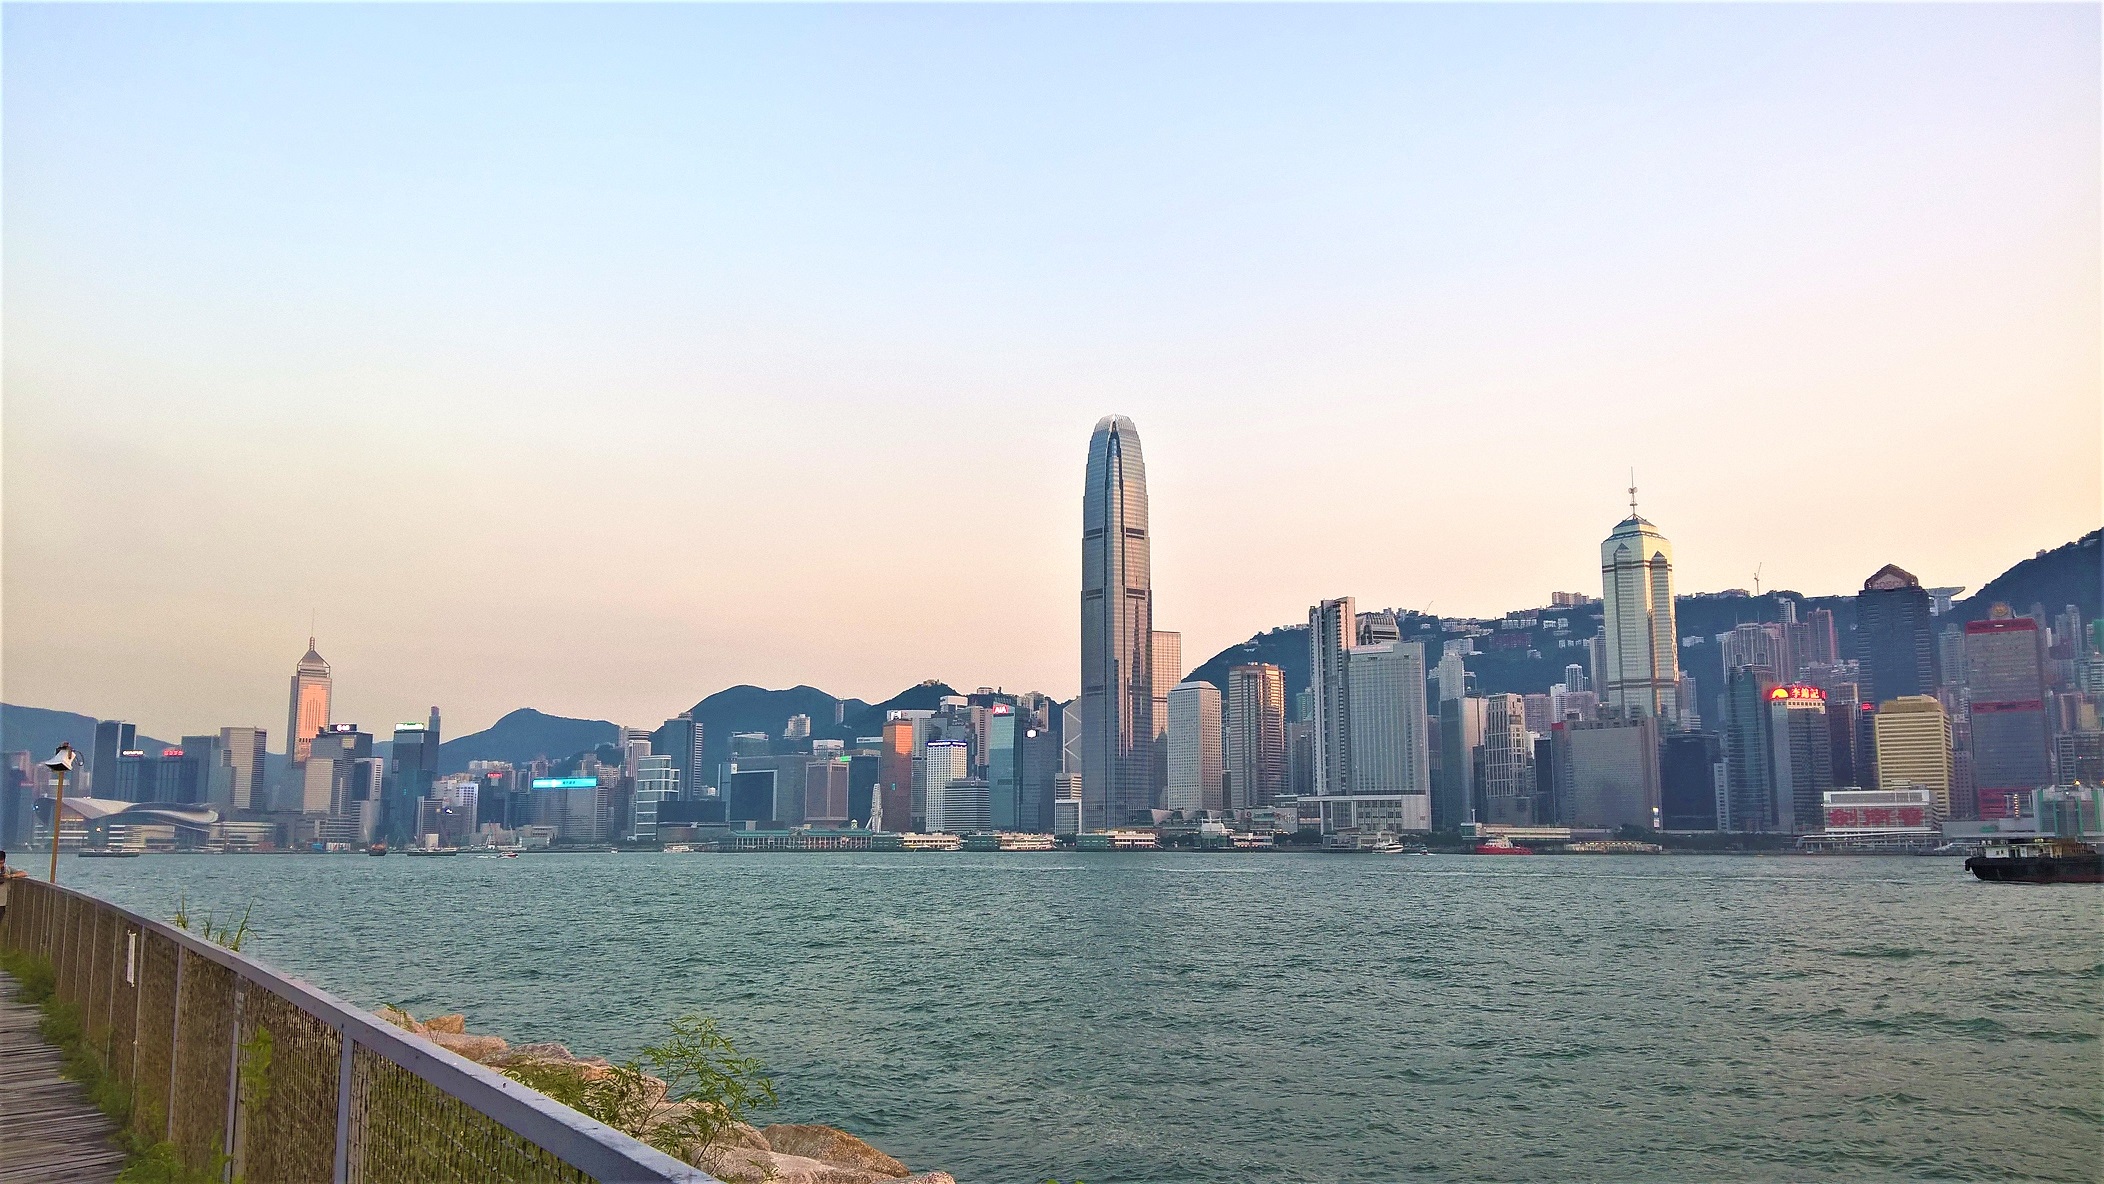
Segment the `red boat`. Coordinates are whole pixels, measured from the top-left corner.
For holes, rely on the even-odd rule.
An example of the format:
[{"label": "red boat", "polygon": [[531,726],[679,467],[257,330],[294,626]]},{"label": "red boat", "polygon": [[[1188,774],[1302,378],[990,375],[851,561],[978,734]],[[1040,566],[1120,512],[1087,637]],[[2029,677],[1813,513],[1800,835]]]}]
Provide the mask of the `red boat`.
[{"label": "red boat", "polygon": [[1481,855],[1530,855],[1535,853],[1533,849],[1515,844],[1503,836],[1495,836],[1474,847],[1474,853]]}]

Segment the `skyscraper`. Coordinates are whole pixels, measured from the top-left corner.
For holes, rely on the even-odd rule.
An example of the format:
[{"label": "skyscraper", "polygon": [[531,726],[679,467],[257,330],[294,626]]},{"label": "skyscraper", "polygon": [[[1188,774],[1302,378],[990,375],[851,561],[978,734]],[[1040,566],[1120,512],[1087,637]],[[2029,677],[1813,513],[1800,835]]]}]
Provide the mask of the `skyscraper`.
[{"label": "skyscraper", "polygon": [[309,649],[298,663],[290,684],[287,737],[287,754],[292,764],[299,765],[307,759],[314,736],[331,722],[332,683],[329,664],[317,653],[314,638],[310,636]]},{"label": "skyscraper", "polygon": [[1823,795],[1836,787],[1832,775],[1832,741],[1826,714],[1826,694],[1814,685],[1792,684],[1773,687],[1768,693],[1768,728],[1771,745],[1775,800],[1773,809],[1778,831],[1802,834],[1823,829]]},{"label": "skyscraper", "polygon": [[1082,546],[1081,667],[1083,830],[1098,830],[1126,823],[1134,813],[1152,807],[1153,691],[1152,659],[1153,623],[1145,465],[1136,428],[1126,416],[1106,416],[1097,423],[1091,438],[1085,479]]},{"label": "skyscraper", "polygon": [[1531,742],[1524,724],[1524,703],[1521,695],[1506,693],[1487,696],[1484,700],[1484,724],[1481,744],[1482,760],[1483,808],[1478,820],[1495,825],[1537,825],[1546,820],[1534,816],[1535,789]]},{"label": "skyscraper", "polygon": [[1931,695],[1914,695],[1881,702],[1873,719],[1876,770],[1880,789],[1900,789],[1915,785],[1929,789],[1935,799],[1939,818],[1950,818],[1952,769],[1951,724],[1940,702]]},{"label": "skyscraper", "polygon": [[2044,645],[2036,620],[2029,617],[2013,617],[1999,604],[1990,619],[1965,624],[1965,682],[1969,705],[1973,784],[1979,818],[1993,819],[2017,816],[2032,791],[2052,781],[2050,736],[2045,708]]},{"label": "skyscraper", "polygon": [[1325,600],[1309,609],[1310,692],[1312,704],[1313,773],[1314,793],[1326,795],[1349,794],[1351,785],[1350,750],[1350,721],[1348,655],[1356,636],[1356,616],[1352,597]]},{"label": "skyscraper", "polygon": [[667,720],[649,736],[652,755],[669,757],[678,776],[678,793],[690,799],[698,799],[701,787],[712,784],[704,758],[705,728],[689,711]]},{"label": "skyscraper", "polygon": [[878,792],[885,824],[909,832],[913,827],[912,803],[914,780],[915,721],[895,714],[883,725],[879,759]]},{"label": "skyscraper", "polygon": [[1167,785],[1166,808],[1183,811],[1186,820],[1203,811],[1216,815],[1224,809],[1221,694],[1210,682],[1183,682],[1171,690],[1166,698],[1167,732]]},{"label": "skyscraper", "polygon": [[120,777],[119,764],[122,753],[137,749],[136,724],[115,720],[100,720],[96,725],[94,754],[90,770],[91,777],[90,788],[95,796],[118,800],[117,789]]},{"label": "skyscraper", "polygon": [[1740,666],[1727,670],[1721,715],[1726,783],[1718,829],[1737,832],[1772,832],[1776,830],[1774,752],[1769,725],[1769,693],[1777,687],[1774,670],[1767,666]]},{"label": "skyscraper", "polygon": [[1915,576],[1889,563],[1866,580],[1856,599],[1856,637],[1861,673],[1869,687],[1868,700],[1877,703],[1908,696],[1933,695],[1938,687],[1937,653],[1931,622],[1932,601]]},{"label": "skyscraper", "polygon": [[264,799],[267,735],[267,729],[249,727],[225,727],[220,730],[220,758],[231,768],[230,807],[237,811],[267,808],[268,804]]},{"label": "skyscraper", "polygon": [[1633,487],[1630,513],[1602,544],[1604,683],[1600,688],[1608,706],[1621,709],[1627,715],[1641,715],[1675,723],[1679,719],[1677,639],[1671,570],[1671,545],[1655,527],[1636,513]]},{"label": "skyscraper", "polygon": [[438,748],[441,741],[439,711],[434,705],[427,722],[398,723],[394,730],[387,777],[386,806],[383,817],[389,841],[398,845],[414,843],[418,839],[422,803],[429,795],[437,774]]},{"label": "skyscraper", "polygon": [[[933,740],[924,745],[925,809],[926,826],[929,832],[963,833],[954,830],[954,825],[963,819],[954,820],[949,817],[949,791],[952,783],[969,780],[968,744],[961,740]],[[982,780],[980,801],[990,810],[990,798]]]},{"label": "skyscraper", "polygon": [[1439,706],[1441,767],[1431,804],[1433,830],[1454,831],[1464,823],[1476,821],[1473,798],[1478,753],[1483,743],[1485,716],[1485,701],[1479,697],[1443,698]]},{"label": "skyscraper", "polygon": [[1270,805],[1286,788],[1286,762],[1284,674],[1279,666],[1263,663],[1231,666],[1226,701],[1226,752],[1228,808],[1247,808]]},{"label": "skyscraper", "polygon": [[1151,756],[1151,805],[1164,806],[1167,781],[1167,695],[1182,680],[1181,633],[1156,630],[1152,633],[1150,649],[1151,705],[1154,729],[1154,750]]},{"label": "skyscraper", "polygon": [[1391,641],[1352,647],[1347,656],[1347,691],[1350,723],[1349,746],[1351,792],[1356,795],[1385,794],[1429,795],[1430,783],[1423,645],[1418,642]]}]

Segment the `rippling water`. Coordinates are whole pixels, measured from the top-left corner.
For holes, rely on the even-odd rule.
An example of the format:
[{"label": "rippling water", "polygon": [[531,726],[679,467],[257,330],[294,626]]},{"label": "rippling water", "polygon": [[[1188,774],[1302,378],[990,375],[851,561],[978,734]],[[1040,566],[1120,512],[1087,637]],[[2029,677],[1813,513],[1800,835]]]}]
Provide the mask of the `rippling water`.
[{"label": "rippling water", "polygon": [[178,857],[63,862],[65,881],[163,917],[186,892],[193,910],[254,908],[252,952],[358,1003],[467,1013],[470,1029],[619,1055],[653,1038],[670,1015],[709,1013],[774,1070],[784,1103],[775,1120],[825,1122],[859,1133],[918,1168],[943,1167],[967,1184],[1080,1178],[1094,1184],[1179,1181],[2100,1179],[2104,1172],[2104,889],[1979,885],[1943,859],[1164,855],[587,855],[520,858]]}]

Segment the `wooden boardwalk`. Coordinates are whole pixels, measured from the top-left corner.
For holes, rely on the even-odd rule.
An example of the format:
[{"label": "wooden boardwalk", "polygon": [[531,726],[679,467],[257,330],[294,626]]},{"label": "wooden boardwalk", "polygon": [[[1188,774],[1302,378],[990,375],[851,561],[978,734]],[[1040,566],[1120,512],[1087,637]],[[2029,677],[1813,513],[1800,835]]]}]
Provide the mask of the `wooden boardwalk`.
[{"label": "wooden boardwalk", "polygon": [[110,1140],[115,1128],[111,1121],[88,1101],[80,1087],[60,1076],[60,1054],[37,1035],[38,1009],[18,1001],[15,980],[0,972],[0,1184],[110,1184],[124,1164],[125,1154]]}]

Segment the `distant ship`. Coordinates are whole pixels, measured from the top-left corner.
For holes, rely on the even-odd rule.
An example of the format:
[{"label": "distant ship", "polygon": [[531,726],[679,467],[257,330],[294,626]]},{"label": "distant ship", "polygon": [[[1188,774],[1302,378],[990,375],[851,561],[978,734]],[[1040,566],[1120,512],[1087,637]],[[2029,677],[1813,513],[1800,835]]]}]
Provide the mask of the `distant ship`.
[{"label": "distant ship", "polygon": [[76,851],[77,857],[90,858],[132,858],[140,855],[139,851],[108,848],[84,848]]},{"label": "distant ship", "polygon": [[1535,853],[1533,849],[1515,844],[1502,835],[1497,835],[1475,846],[1474,853],[1481,855],[1530,855]]},{"label": "distant ship", "polygon": [[1964,867],[1982,881],[2024,883],[2104,883],[2104,856],[2095,847],[2070,839],[2045,837],[1988,843],[1982,854],[1966,859]]},{"label": "distant ship", "polygon": [[389,852],[388,846],[383,842],[375,842],[368,847],[367,854],[371,856],[386,856]]}]

